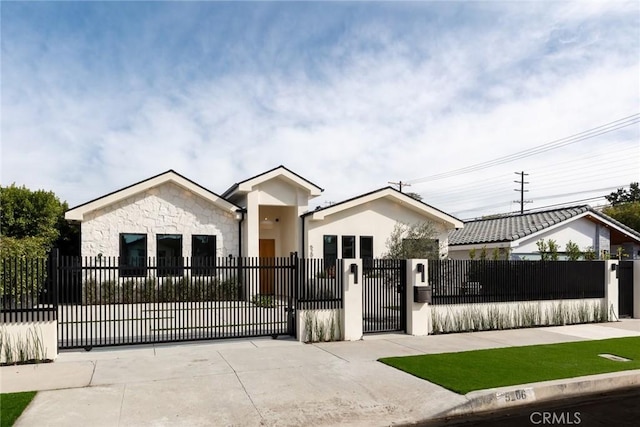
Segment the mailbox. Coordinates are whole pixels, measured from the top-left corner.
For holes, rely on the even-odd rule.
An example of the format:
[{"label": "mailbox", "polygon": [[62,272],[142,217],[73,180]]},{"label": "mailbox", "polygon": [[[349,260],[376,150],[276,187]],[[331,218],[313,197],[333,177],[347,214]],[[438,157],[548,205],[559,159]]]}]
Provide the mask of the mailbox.
[{"label": "mailbox", "polygon": [[427,303],[432,304],[432,288],[429,286],[414,286],[414,303]]}]

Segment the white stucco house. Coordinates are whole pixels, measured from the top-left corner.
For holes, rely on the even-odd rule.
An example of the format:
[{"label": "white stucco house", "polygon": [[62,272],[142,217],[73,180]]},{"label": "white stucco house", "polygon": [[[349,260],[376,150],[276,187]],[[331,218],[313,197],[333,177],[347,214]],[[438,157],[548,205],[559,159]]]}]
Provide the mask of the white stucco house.
[{"label": "white stucco house", "polygon": [[494,251],[499,250],[501,260],[509,253],[509,258],[516,260],[535,260],[540,258],[537,242],[541,240],[554,240],[558,246],[559,259],[566,259],[565,248],[569,241],[576,243],[581,251],[592,250],[597,258],[609,257],[616,258],[620,249],[625,260],[640,259],[640,233],[624,225],[610,217],[586,205],[581,205],[516,215],[465,222],[464,227],[450,232],[448,241],[449,247],[449,257],[453,259],[470,259],[470,251],[476,250],[476,260],[484,247],[490,259]]},{"label": "white stucco house", "polygon": [[87,257],[119,257],[120,266],[135,268],[141,259],[156,257],[158,261],[175,257],[283,257],[295,252],[306,258],[357,258],[380,257],[385,252],[386,242],[398,221],[410,224],[427,221],[433,222],[438,231],[437,239],[442,252],[446,255],[448,233],[464,224],[456,218],[389,187],[380,189],[321,209],[309,210],[310,201],[322,193],[323,189],[282,165],[233,185],[220,195],[170,170],[72,208],[64,214],[67,220],[81,223],[81,255]]}]

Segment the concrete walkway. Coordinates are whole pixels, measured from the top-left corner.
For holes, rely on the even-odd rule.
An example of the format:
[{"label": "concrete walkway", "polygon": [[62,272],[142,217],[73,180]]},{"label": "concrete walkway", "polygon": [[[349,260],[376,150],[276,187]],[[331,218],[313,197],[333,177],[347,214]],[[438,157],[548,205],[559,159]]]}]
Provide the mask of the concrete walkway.
[{"label": "concrete walkway", "polygon": [[422,354],[633,336],[640,336],[640,319],[612,323],[415,337],[396,334],[366,336],[363,341],[327,343],[308,345],[285,339],[256,339],[215,341],[206,343],[161,345],[62,352],[54,364],[0,367],[0,386],[2,393],[42,389],[18,421],[17,426],[124,426],[313,425],[387,425],[412,423],[449,415],[491,409],[505,404],[499,397],[512,390],[526,389],[530,399],[552,399],[568,395],[640,384],[640,370],[474,392],[462,396],[377,362],[380,357]]}]

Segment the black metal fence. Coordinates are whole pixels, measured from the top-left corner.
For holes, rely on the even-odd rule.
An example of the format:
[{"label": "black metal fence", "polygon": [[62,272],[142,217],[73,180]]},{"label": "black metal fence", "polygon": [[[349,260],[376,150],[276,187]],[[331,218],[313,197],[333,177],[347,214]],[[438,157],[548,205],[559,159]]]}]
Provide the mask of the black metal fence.
[{"label": "black metal fence", "polygon": [[603,298],[605,294],[605,263],[601,261],[487,261],[465,260],[430,260],[428,270],[429,282],[433,290],[433,304],[447,304],[547,300],[566,299]]},{"label": "black metal fence", "polygon": [[55,251],[46,259],[2,259],[0,283],[1,313],[3,322],[11,322],[58,319],[59,348],[70,348],[255,336],[295,335],[295,309],[325,309],[342,307],[342,276],[336,273],[336,264],[316,259],[299,259],[296,254],[281,258],[196,258],[162,259],[148,258],[136,263],[135,269],[124,268],[118,257],[58,257]]},{"label": "black metal fence", "polygon": [[54,283],[55,271],[51,271],[52,263],[45,258],[36,258],[30,259],[22,257],[0,259],[0,307],[2,322],[50,321],[56,319],[57,312],[55,303],[56,295],[49,289],[55,289]]},{"label": "black metal fence", "polygon": [[341,271],[342,267],[342,260],[334,260],[328,261],[321,259],[300,259],[297,301],[297,307],[300,309],[338,309],[343,307],[343,284]]},{"label": "black metal fence", "polygon": [[118,258],[72,258],[62,257],[57,269],[59,275],[58,334],[60,348],[68,348],[199,340],[234,337],[287,335],[295,333],[295,318],[292,308],[296,297],[297,259],[293,257],[277,258],[158,259],[148,258],[134,273],[122,269]]},{"label": "black metal fence", "polygon": [[363,333],[376,333],[381,332],[404,331],[406,327],[406,260],[380,259],[363,259]]}]

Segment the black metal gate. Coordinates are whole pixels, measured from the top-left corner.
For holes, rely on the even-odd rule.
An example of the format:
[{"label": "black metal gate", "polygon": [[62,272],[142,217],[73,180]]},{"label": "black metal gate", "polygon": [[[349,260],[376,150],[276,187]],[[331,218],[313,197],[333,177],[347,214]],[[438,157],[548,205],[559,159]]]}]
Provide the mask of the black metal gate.
[{"label": "black metal gate", "polygon": [[376,259],[363,259],[363,333],[371,333],[400,331],[404,332],[406,328],[406,260]]},{"label": "black metal gate", "polygon": [[618,296],[619,312],[619,317],[633,317],[633,265],[633,261],[620,261],[618,267],[618,278],[619,292]]},{"label": "black metal gate", "polygon": [[[295,335],[295,305],[299,263],[297,257],[263,259],[257,258],[179,259],[169,260],[141,259],[133,265],[123,266],[118,264],[118,258],[94,258],[62,257],[56,261],[58,332],[59,348],[88,348],[96,346],[105,346],[263,336]],[[269,294],[261,293],[267,287]]]}]

